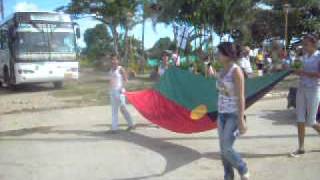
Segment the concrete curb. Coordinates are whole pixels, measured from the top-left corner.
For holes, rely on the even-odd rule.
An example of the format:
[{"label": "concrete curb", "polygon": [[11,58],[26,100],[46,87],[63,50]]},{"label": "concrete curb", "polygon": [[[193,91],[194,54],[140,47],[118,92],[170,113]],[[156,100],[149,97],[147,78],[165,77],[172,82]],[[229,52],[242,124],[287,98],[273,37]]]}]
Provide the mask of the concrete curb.
[{"label": "concrete curb", "polygon": [[288,91],[282,91],[278,92],[273,92],[267,93],[264,97],[264,99],[269,99],[280,98],[284,98],[288,96]]}]

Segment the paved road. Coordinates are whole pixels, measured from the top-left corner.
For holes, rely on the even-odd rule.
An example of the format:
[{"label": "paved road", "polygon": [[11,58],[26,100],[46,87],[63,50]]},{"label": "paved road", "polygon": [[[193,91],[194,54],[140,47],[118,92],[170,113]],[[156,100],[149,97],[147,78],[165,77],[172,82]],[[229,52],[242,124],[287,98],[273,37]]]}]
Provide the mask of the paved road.
[{"label": "paved road", "polygon": [[[138,124],[138,128],[132,133],[122,132],[113,136],[105,132],[110,128],[110,107],[90,107],[88,108],[57,110],[37,112],[30,112],[1,115],[0,120],[0,180],[131,180],[150,179],[159,180],[221,180],[223,172],[219,157],[217,133],[215,130],[203,133],[190,135],[176,134],[156,127],[146,121],[131,107],[131,111]],[[296,131],[293,125],[294,119],[293,111],[285,109],[286,105],[285,99],[275,99],[260,101],[247,111],[250,129],[247,135],[241,138],[236,145],[248,162],[251,170],[253,180],[318,180],[320,175],[320,137],[308,128],[308,137],[306,141],[306,147],[309,151],[305,156],[298,158],[288,158],[288,153],[296,148]]]}]

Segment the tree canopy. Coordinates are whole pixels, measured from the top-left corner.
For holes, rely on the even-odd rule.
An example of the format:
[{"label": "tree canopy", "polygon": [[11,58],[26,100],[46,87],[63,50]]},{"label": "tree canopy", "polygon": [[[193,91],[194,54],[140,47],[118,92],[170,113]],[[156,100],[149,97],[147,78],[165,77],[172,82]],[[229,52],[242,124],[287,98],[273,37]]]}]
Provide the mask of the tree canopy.
[{"label": "tree canopy", "polygon": [[[289,41],[294,38],[301,38],[304,34],[309,33],[320,34],[320,1],[316,0],[289,0],[288,2],[290,5],[288,13],[288,37]],[[280,39],[284,39],[285,32],[284,34],[285,25],[283,5],[284,5],[283,1],[269,0],[262,1],[273,8],[271,9],[257,9],[255,20],[251,24],[252,37],[256,43],[261,43],[263,40],[268,39],[275,37],[279,37]]]},{"label": "tree canopy", "polygon": [[105,25],[103,24],[98,24],[93,28],[87,29],[84,34],[84,40],[86,44],[86,46],[83,50],[83,54],[87,55],[89,58],[93,60],[95,64],[98,64],[100,59],[104,56],[109,52],[111,51],[112,53],[112,38],[109,33]]},{"label": "tree canopy", "polygon": [[170,41],[172,40],[168,37],[165,38],[161,38],[156,42],[152,48],[148,50],[149,57],[151,58],[155,58],[160,59],[162,53],[166,50],[172,50],[172,51],[176,49],[176,43],[172,41]]},{"label": "tree canopy", "polygon": [[[77,19],[87,15],[94,15],[94,18],[102,22],[104,27],[100,26],[93,30],[87,32],[86,37],[87,48],[85,50],[87,54],[99,54],[106,49],[112,48],[112,51],[119,55],[128,65],[130,57],[134,57],[128,53],[133,52],[131,48],[132,38],[128,36],[130,30],[137,24],[142,22],[146,19],[152,19],[154,24],[163,23],[173,26],[174,42],[166,38],[160,39],[148,53],[152,57],[158,57],[160,52],[165,49],[169,49],[178,44],[179,36],[185,26],[192,30],[187,35],[187,47],[185,52],[190,53],[194,53],[200,51],[205,47],[212,47],[213,39],[213,32],[217,33],[221,38],[226,35],[237,42],[244,44],[260,44],[265,40],[277,37],[284,40],[284,33],[285,25],[283,4],[290,3],[288,18],[288,39],[300,38],[304,33],[315,33],[320,34],[320,0],[288,0],[284,1],[274,0],[241,0],[241,4],[238,0],[180,0],[178,1],[168,0],[72,0],[69,4],[57,9],[73,14]],[[138,53],[143,57],[143,49],[136,47]],[[90,37],[97,33],[98,38]],[[106,34],[103,39],[101,34]],[[98,43],[106,43],[103,45]]]}]

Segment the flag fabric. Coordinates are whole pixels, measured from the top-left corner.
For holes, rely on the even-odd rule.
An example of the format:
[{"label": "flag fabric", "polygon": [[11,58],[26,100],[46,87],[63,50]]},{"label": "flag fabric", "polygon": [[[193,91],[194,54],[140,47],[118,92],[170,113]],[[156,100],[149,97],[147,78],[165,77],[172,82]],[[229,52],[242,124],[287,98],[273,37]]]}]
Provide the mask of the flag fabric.
[{"label": "flag fabric", "polygon": [[[129,102],[149,121],[161,127],[177,133],[195,133],[210,130],[216,128],[217,124],[217,107],[218,93],[215,79],[208,79],[200,75],[195,75],[187,71],[173,67],[168,69],[157,84],[153,88],[135,92],[127,92],[126,95]],[[283,71],[259,77],[246,80],[246,107],[248,107],[261,98],[275,85],[291,72]]]}]

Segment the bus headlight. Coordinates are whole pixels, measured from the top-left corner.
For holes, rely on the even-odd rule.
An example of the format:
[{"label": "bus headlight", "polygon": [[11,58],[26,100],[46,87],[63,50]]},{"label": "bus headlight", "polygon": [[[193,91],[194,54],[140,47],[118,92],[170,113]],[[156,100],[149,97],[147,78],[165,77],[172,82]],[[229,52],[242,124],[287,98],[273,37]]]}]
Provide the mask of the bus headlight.
[{"label": "bus headlight", "polygon": [[71,68],[67,71],[72,72],[78,72],[78,68]]},{"label": "bus headlight", "polygon": [[35,72],[32,70],[25,70],[19,69],[18,72],[20,74],[31,74]]}]

